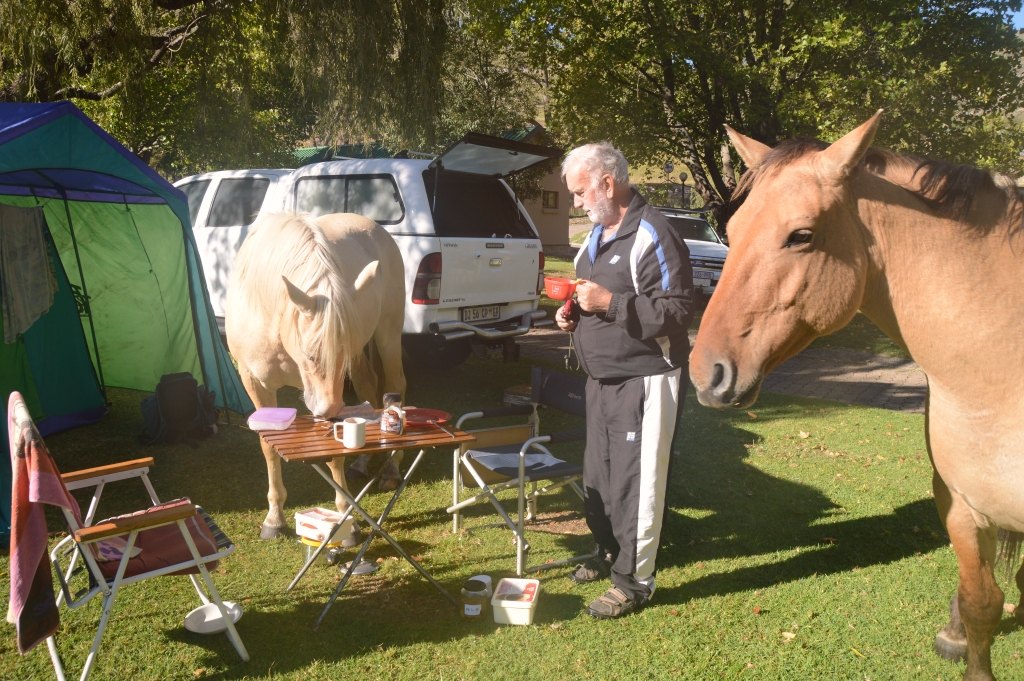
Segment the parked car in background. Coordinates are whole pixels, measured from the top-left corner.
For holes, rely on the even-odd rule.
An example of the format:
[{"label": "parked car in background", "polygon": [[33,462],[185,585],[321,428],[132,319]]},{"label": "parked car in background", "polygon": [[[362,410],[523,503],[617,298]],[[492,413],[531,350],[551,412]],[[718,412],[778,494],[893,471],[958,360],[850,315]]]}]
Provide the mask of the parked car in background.
[{"label": "parked car in background", "polygon": [[194,237],[200,257],[212,307],[222,331],[227,288],[236,254],[247,235],[252,224],[262,212],[275,212],[284,204],[283,187],[291,169],[254,169],[210,172],[185,178],[174,183],[187,197]]},{"label": "parked car in background", "polygon": [[533,326],[550,322],[539,305],[544,259],[540,238],[530,217],[503,177],[559,155],[561,150],[470,133],[437,159],[388,158],[331,160],[291,169],[218,171],[184,178],[174,184],[188,196],[192,222],[215,314],[222,319],[227,287],[235,254],[257,217],[262,213],[288,211],[305,212],[314,216],[343,212],[359,213],[386,227],[401,249],[406,269],[406,293],[403,343],[408,359],[434,367],[455,366],[468,356],[473,342],[503,346],[514,353],[514,337],[527,333]]},{"label": "parked car in background", "polygon": [[699,299],[703,298],[705,302],[715,290],[728,252],[728,248],[716,231],[707,221],[701,212],[682,208],[658,207],[674,227],[681,231],[688,247],[695,291]]}]

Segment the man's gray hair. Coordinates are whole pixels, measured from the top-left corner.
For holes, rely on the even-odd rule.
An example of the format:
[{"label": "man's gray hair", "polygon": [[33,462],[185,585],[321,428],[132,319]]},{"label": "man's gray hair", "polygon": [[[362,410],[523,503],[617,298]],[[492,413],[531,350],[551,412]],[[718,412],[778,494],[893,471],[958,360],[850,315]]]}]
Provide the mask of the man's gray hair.
[{"label": "man's gray hair", "polygon": [[582,167],[591,177],[591,182],[596,182],[599,177],[605,174],[611,175],[617,185],[629,185],[628,163],[622,153],[609,142],[604,141],[583,145],[571,150],[565,157],[562,163],[562,174],[563,180],[571,169]]}]

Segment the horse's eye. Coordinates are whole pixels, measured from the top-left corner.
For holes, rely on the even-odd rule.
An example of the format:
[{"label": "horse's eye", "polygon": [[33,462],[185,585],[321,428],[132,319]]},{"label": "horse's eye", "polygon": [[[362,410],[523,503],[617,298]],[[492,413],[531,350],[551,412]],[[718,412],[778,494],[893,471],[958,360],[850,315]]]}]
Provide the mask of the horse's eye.
[{"label": "horse's eye", "polygon": [[785,246],[787,248],[795,247],[805,245],[812,243],[814,235],[813,231],[809,229],[799,229],[790,233],[786,241]]}]

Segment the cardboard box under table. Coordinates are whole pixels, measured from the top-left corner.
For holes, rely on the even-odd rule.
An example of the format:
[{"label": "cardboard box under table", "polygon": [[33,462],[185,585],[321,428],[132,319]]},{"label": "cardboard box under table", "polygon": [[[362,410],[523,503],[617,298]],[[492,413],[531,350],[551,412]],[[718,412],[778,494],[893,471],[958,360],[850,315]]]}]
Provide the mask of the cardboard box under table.
[{"label": "cardboard box under table", "polygon": [[[309,416],[298,416],[293,423],[283,430],[258,430],[259,435],[287,463],[307,463],[351,506],[352,517],[358,516],[371,530],[317,619],[314,628],[318,626],[350,578],[354,569],[360,562],[374,537],[381,536],[409,563],[457,608],[459,602],[415,560],[383,527],[394,505],[417,469],[427,450],[434,448],[458,448],[461,444],[476,439],[471,435],[458,429],[429,423],[419,427],[409,428],[401,435],[388,434],[386,439],[382,439],[379,424],[371,421],[367,425],[365,445],[358,448],[345,448],[343,444],[334,439],[332,431],[333,422],[313,419]],[[335,458],[380,453],[394,456],[396,452],[415,448],[418,452],[378,518],[371,517],[359,503],[365,493],[378,478],[371,480],[355,498],[335,482],[325,464]],[[333,531],[328,532],[318,548],[307,560],[288,588],[293,588],[316,559],[326,548]]]},{"label": "cardboard box under table", "polygon": [[296,534],[304,543],[316,546],[323,543],[325,539],[330,538],[327,543],[328,547],[341,547],[344,537],[352,532],[353,520],[350,515],[343,520],[340,512],[318,507],[301,510],[295,513],[295,528]]}]

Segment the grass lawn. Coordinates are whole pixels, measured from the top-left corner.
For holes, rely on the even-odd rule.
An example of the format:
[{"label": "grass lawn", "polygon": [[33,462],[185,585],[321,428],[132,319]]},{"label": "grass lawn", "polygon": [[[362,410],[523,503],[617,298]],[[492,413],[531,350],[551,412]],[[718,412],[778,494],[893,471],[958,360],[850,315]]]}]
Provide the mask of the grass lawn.
[{"label": "grass lawn", "polygon": [[[163,496],[188,495],[205,506],[240,547],[213,575],[225,598],[240,602],[246,611],[238,626],[253,660],[241,663],[224,635],[204,636],[185,631],[182,617],[196,604],[187,579],[168,578],[126,588],[116,606],[93,679],[504,679],[517,677],[599,679],[958,679],[964,666],[940,660],[930,651],[934,633],[943,625],[956,577],[955,561],[933,507],[920,416],[768,394],[752,410],[719,412],[701,408],[689,393],[674,458],[656,594],[652,607],[620,621],[595,621],[582,612],[606,585],[573,586],[564,569],[544,571],[538,612],[532,627],[497,626],[489,620],[468,622],[382,540],[368,554],[382,564],[376,575],[355,578],[316,632],[311,627],[339,576],[338,569],[319,562],[290,593],[284,590],[305,557],[295,540],[259,541],[257,532],[266,508],[265,468],[256,439],[237,415],[216,436],[191,449],[188,445],[137,447],[141,393],[112,390],[112,412],[101,424],[49,437],[50,448],[65,471],[149,453],[157,458],[152,479]],[[483,505],[468,515],[462,535],[453,535],[445,507],[450,502],[450,454],[432,453],[394,510],[388,530],[454,594],[471,575],[508,576],[515,565],[509,532],[485,526],[495,518]],[[528,382],[528,362],[510,364],[474,357],[452,372],[411,376],[408,402],[458,413],[500,401],[503,388]],[[80,665],[100,612],[96,601],[76,611],[63,611],[59,645],[67,664]],[[0,641],[0,679],[43,679],[53,676],[44,646],[20,658],[10,630]],[[333,503],[327,487],[308,466],[285,465],[289,511]],[[1024,638],[1006,615],[994,646],[994,667],[1003,679],[1024,677]],[[588,547],[586,536],[532,532],[532,562],[556,560]],[[142,500],[139,489],[110,487],[107,514],[132,508]],[[542,505],[542,511],[561,517],[577,508],[567,492]],[[371,511],[383,508],[383,494],[366,502]]]}]

